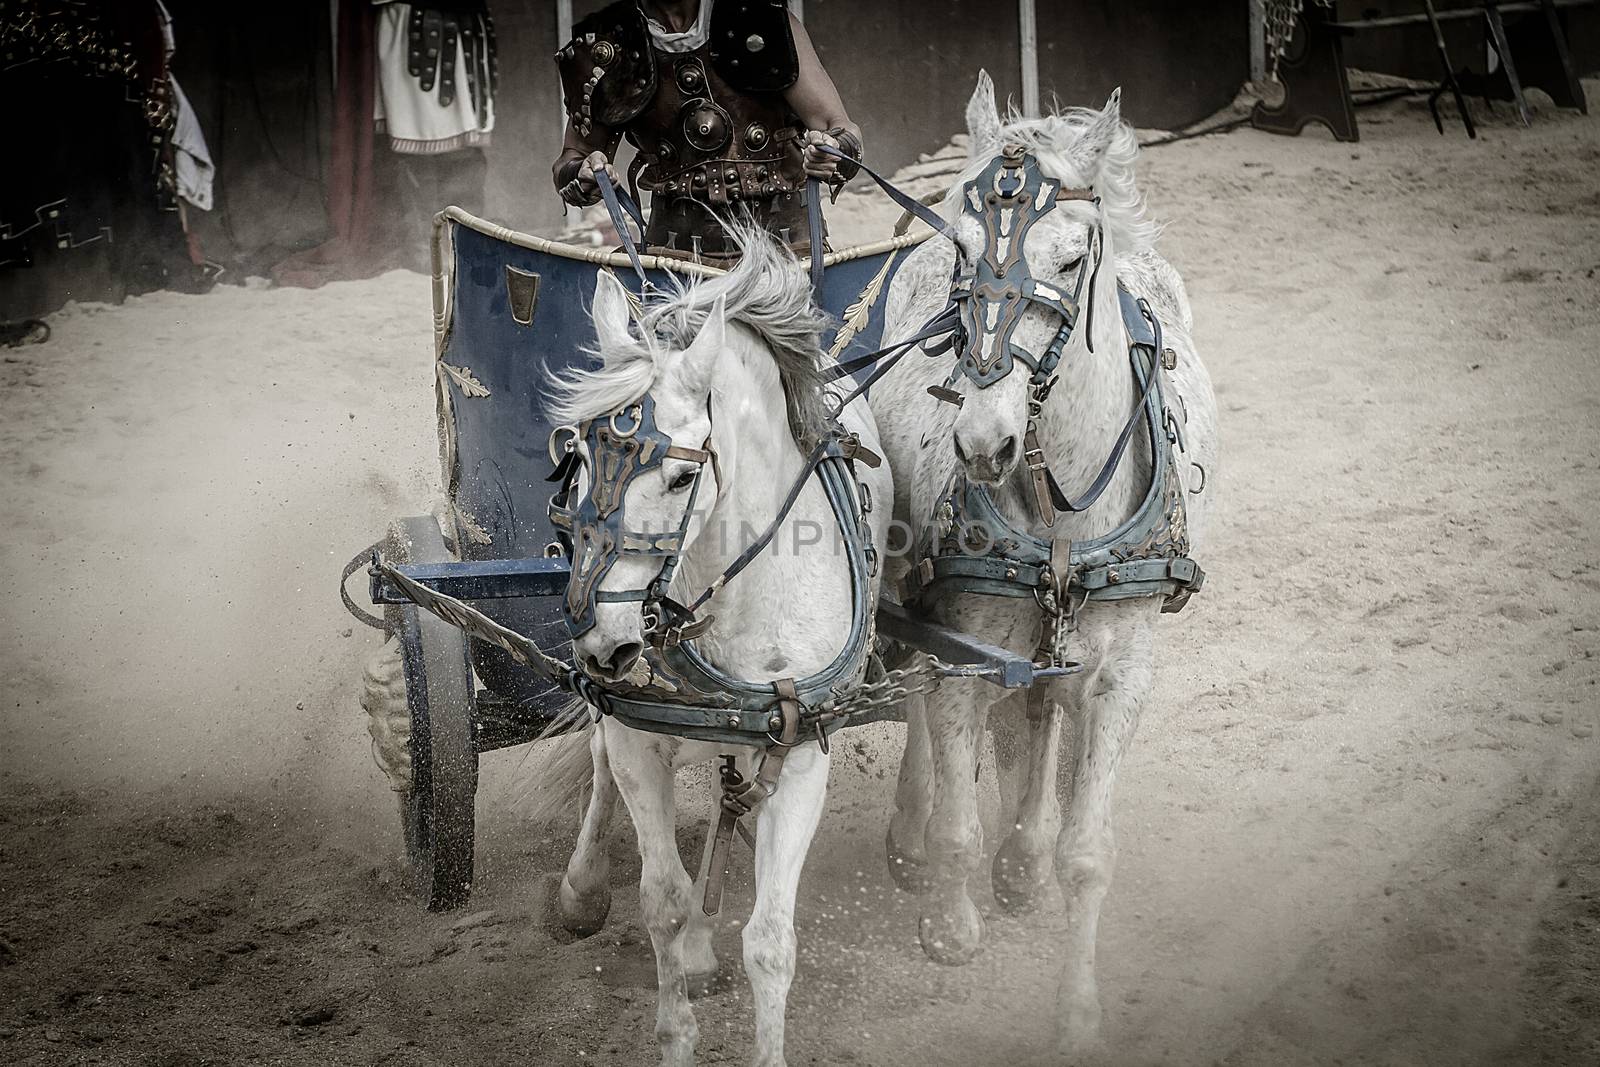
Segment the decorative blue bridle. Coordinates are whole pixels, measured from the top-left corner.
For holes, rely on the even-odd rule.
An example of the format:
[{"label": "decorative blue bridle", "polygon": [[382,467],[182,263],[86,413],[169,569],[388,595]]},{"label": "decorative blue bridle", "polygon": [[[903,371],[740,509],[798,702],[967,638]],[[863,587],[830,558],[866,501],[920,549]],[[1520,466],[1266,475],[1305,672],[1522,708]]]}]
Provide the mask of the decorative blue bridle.
[{"label": "decorative blue bridle", "polygon": [[[1031,370],[1031,385],[1047,388],[1076,326],[1086,283],[1091,309],[1100,244],[1098,227],[1091,231],[1091,246],[1078,267],[1070,293],[1033,277],[1023,252],[1028,230],[1065,199],[1099,203],[1090,190],[1067,188],[1042,173],[1035,157],[1017,147],[996,158],[973,180],[964,185],[961,198],[963,216],[976,220],[985,239],[982,251],[970,262],[959,255],[950,298],[960,311],[955,339],[956,363],[944,386],[929,391],[943,400],[960,404],[952,388],[963,374],[981,389],[1004,379],[1019,361]],[[1029,306],[1037,306],[1059,317],[1060,325],[1043,352],[1037,357],[1012,341],[1014,333]]]}]

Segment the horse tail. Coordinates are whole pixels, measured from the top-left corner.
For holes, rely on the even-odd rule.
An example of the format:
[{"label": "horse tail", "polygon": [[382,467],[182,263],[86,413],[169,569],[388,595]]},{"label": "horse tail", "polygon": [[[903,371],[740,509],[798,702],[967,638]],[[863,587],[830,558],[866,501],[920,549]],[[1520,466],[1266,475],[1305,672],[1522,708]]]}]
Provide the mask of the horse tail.
[{"label": "horse tail", "polygon": [[[524,764],[524,771],[532,778],[517,802],[517,809],[533,823],[553,822],[564,813],[577,811],[580,795],[593,779],[592,743],[598,741],[587,706],[575,701],[534,743],[534,757]],[[580,719],[581,725],[573,727],[567,724]]]}]

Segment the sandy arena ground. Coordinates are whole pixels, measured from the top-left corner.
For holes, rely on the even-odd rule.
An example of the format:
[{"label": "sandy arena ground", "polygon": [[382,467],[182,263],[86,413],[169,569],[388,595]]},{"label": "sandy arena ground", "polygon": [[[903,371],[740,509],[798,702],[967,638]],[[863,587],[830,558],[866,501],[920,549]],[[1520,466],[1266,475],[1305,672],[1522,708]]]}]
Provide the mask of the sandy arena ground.
[{"label": "sandy arena ground", "polygon": [[[1600,534],[1600,121],[1542,107],[1526,131],[1501,107],[1476,141],[1435,133],[1420,102],[1363,111],[1360,145],[1239,132],[1149,150],[1141,170],[1170,255],[1186,276],[1223,411],[1224,499],[1203,596],[1165,627],[1156,696],[1119,784],[1120,864],[1099,951],[1111,1062],[1134,1064],[1600,1063]],[[549,896],[575,824],[533,825],[520,812],[539,760],[515,749],[483,760],[478,884],[468,914],[427,915],[398,888],[394,798],[370,758],[354,687],[375,636],[346,617],[334,593],[339,566],[396,515],[425,509],[436,478],[426,280],[400,272],[314,291],[236,287],[63,310],[50,344],[3,352],[0,478],[7,502],[0,646],[0,1062],[122,1065],[641,1063],[653,1058],[654,963],[638,919],[631,832],[615,835],[617,901],[605,932],[577,944],[555,930]],[[792,1063],[922,1064],[1045,1063],[1054,980],[1048,951],[1059,914],[1025,923],[993,914],[987,950],[965,970],[927,963],[915,942],[915,901],[891,888],[882,857],[897,726],[839,745],[831,803],[800,890],[801,963],[789,1010]],[[704,1060],[744,1059],[752,1025],[735,924],[750,902],[748,855],[741,851],[719,944],[732,981],[698,1004]],[[868,224],[864,197],[835,216],[836,242]]]}]

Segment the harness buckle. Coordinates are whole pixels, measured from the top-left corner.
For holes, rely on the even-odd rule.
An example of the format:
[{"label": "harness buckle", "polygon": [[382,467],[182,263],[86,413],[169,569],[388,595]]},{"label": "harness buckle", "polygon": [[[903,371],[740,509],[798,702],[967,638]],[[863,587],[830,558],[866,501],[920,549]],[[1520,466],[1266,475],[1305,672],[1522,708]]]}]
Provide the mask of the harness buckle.
[{"label": "harness buckle", "polygon": [[862,442],[858,433],[852,432],[839,439],[840,452],[843,457],[852,461],[859,461],[871,468],[875,469],[881,465],[883,459],[878,454]]}]

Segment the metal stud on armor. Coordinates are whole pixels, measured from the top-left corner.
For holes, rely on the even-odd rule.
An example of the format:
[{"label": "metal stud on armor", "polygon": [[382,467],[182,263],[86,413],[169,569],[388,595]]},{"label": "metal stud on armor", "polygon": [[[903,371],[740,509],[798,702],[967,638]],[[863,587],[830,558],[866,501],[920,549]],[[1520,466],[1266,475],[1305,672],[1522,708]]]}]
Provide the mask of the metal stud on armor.
[{"label": "metal stud on armor", "polygon": [[682,127],[683,138],[690,146],[703,153],[711,153],[721,148],[728,142],[730,122],[726,111],[710,100],[700,99],[691,101],[685,106]]}]

